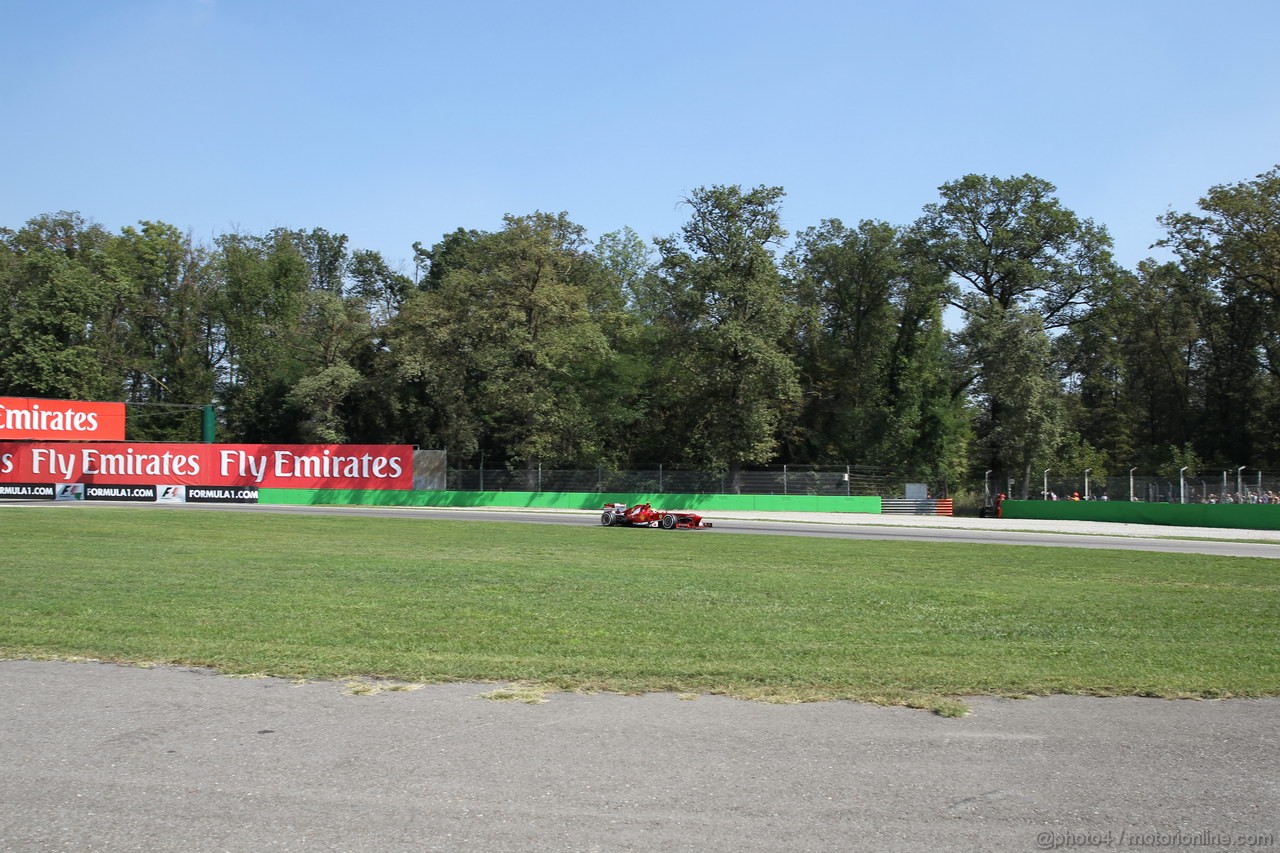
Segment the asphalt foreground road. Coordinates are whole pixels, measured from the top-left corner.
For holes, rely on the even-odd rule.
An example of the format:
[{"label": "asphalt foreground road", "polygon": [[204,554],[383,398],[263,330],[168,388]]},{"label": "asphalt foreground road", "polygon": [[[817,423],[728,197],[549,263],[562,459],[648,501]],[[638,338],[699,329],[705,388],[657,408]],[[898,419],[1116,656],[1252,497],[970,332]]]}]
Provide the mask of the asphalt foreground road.
[{"label": "asphalt foreground road", "polygon": [[970,697],[971,715],[949,720],[923,711],[836,702],[775,706],[711,696],[551,694],[542,705],[482,698],[497,685],[457,684],[363,696],[341,683],[229,678],[199,669],[0,660],[0,851],[443,851],[489,849],[541,851],[798,851],[1280,849],[1280,700],[1182,701],[1057,696],[1023,700]]},{"label": "asphalt foreground road", "polygon": [[1264,851],[1280,844],[1277,700],[1177,701],[1051,697],[1028,700],[974,699],[972,715],[950,720],[920,711],[835,702],[785,706],[703,697],[552,694],[544,705],[481,699],[494,685],[444,684],[410,692],[351,695],[339,684],[227,678],[201,671],[57,662],[0,662],[2,751],[0,850],[146,851],[851,851],[1227,848]]}]

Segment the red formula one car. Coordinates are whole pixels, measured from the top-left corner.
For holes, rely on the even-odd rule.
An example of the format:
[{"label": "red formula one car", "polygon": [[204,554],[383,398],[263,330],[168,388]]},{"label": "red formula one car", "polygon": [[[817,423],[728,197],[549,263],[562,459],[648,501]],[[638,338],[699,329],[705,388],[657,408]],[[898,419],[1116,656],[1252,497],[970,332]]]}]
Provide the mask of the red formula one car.
[{"label": "red formula one car", "polygon": [[672,511],[654,510],[649,503],[638,504],[629,508],[625,503],[605,504],[601,518],[601,524],[605,526],[660,527],[666,529],[704,529],[713,527],[711,523],[703,521],[702,516],[688,511]]}]

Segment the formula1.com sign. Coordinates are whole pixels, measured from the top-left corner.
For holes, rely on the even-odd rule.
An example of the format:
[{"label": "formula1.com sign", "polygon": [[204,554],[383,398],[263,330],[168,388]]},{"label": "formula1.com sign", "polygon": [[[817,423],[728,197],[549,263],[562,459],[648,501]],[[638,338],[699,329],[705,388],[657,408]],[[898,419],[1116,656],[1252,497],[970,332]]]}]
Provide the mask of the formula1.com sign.
[{"label": "formula1.com sign", "polygon": [[259,489],[245,487],[227,488],[210,486],[204,487],[177,485],[87,485],[82,483],[24,484],[0,483],[0,500],[98,501],[160,503],[258,503]]}]

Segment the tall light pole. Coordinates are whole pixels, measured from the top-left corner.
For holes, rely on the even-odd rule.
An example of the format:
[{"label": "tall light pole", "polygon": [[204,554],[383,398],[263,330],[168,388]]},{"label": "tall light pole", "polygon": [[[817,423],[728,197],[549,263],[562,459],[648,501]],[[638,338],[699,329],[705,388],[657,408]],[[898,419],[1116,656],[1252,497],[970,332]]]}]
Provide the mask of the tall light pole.
[{"label": "tall light pole", "polygon": [[1090,474],[1092,470],[1091,468],[1086,468],[1084,474],[1084,498],[1086,501],[1090,499]]},{"label": "tall light pole", "polygon": [[989,504],[991,500],[990,476],[993,472],[993,469],[988,469],[985,473],[984,478],[985,502]]},{"label": "tall light pole", "polygon": [[1185,474],[1189,467],[1182,467],[1180,470],[1180,504],[1186,504],[1186,493],[1185,495],[1186,485]]},{"label": "tall light pole", "polygon": [[1134,488],[1134,473],[1136,470],[1136,466],[1129,469],[1129,484],[1130,500],[1132,503],[1135,499]]},{"label": "tall light pole", "polygon": [[1242,481],[1242,471],[1248,466],[1240,466],[1237,470],[1237,489],[1236,496],[1239,501],[1243,494]]},{"label": "tall light pole", "polygon": [[1048,475],[1051,469],[1045,469],[1043,473],[1043,481],[1042,500],[1049,500],[1048,479],[1047,481]]}]

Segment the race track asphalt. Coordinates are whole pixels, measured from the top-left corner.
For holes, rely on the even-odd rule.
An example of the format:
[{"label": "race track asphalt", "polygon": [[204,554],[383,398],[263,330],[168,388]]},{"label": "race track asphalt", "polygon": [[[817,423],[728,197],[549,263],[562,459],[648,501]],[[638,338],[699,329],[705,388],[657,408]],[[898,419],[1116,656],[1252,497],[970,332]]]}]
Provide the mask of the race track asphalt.
[{"label": "race track asphalt", "polygon": [[[972,517],[900,516],[847,513],[780,513],[738,511],[706,514],[715,527],[707,531],[660,532],[664,535],[766,534],[833,538],[896,540],[1154,551],[1158,552],[1280,559],[1280,530],[1259,530],[1177,527],[1054,520],[981,519]],[[3,501],[0,506],[40,507],[55,511],[75,511],[78,507],[109,506],[136,511],[211,511],[410,518],[427,521],[436,519],[566,525],[593,525],[599,522],[598,510],[556,510],[503,507],[479,508],[382,507],[372,506],[157,503],[151,504],[96,502]]]},{"label": "race track asphalt", "polygon": [[[455,851],[855,851],[1109,849],[1278,849],[1280,833],[1280,699],[1201,701],[1056,696],[1024,700],[970,697],[971,715],[949,720],[921,711],[838,702],[774,706],[713,696],[551,694],[542,705],[481,698],[496,685],[456,684],[361,696],[340,684],[229,678],[202,670],[11,660],[0,665],[0,851]],[[741,518],[743,524],[777,525],[771,520]]]}]

